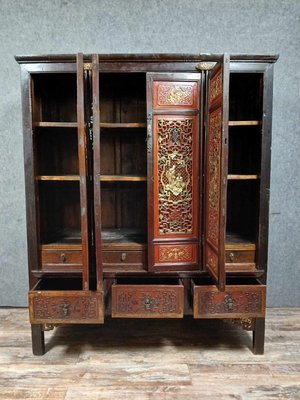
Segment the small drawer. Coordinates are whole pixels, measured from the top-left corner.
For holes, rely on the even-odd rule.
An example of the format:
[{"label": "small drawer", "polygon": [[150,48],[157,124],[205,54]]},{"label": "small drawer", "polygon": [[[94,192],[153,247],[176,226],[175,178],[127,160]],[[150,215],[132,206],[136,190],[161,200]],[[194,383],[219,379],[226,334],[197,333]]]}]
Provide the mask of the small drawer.
[{"label": "small drawer", "polygon": [[226,271],[237,270],[235,269],[242,270],[247,270],[251,271],[255,270],[256,266],[255,259],[255,250],[226,250],[225,253],[225,265]]},{"label": "small drawer", "polygon": [[266,290],[266,286],[261,284],[255,279],[235,279],[233,278],[227,282],[224,292],[219,291],[214,284],[207,285],[205,281],[198,280],[194,280],[192,285],[193,293],[193,300],[194,318],[231,318],[254,317],[263,317],[265,314]]},{"label": "small drawer", "polygon": [[66,279],[44,279],[39,281],[35,287],[29,293],[29,307],[30,321],[32,324],[53,323],[104,323],[103,292],[99,291],[96,292],[80,290],[81,286],[81,281],[70,280]]},{"label": "small drawer", "polygon": [[132,279],[128,280],[122,279],[116,281],[112,286],[112,317],[135,318],[182,318],[184,306],[184,288],[181,282],[177,279],[150,279],[144,278],[143,280],[139,279]]},{"label": "small drawer", "polygon": [[46,267],[51,266],[55,269],[55,266],[65,266],[65,265],[77,267],[82,267],[82,250],[66,250],[62,249],[56,250],[41,250],[41,258],[42,268],[46,266]]},{"label": "small drawer", "polygon": [[132,250],[103,250],[103,266],[122,266],[126,265],[141,266],[146,266],[146,252],[141,250],[142,251]]}]

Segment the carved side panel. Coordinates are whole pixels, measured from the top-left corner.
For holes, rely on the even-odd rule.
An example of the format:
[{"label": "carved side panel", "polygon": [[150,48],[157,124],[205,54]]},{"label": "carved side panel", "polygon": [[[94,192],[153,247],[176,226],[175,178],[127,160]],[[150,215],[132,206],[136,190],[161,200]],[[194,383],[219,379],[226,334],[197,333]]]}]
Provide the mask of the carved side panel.
[{"label": "carved side panel", "polygon": [[197,248],[198,248],[196,244],[163,244],[159,245],[155,245],[155,264],[169,264],[184,263],[193,264],[197,262]]},{"label": "carved side panel", "polygon": [[209,107],[211,107],[215,102],[219,101],[223,93],[222,71],[220,67],[219,69],[211,79],[210,81],[209,96]]},{"label": "carved side panel", "polygon": [[219,317],[229,318],[234,317],[256,317],[263,316],[265,312],[265,286],[246,286],[240,287],[236,286],[232,287],[228,286],[226,292],[221,292],[212,287],[195,287],[194,310],[195,316],[208,318]]},{"label": "carved side panel", "polygon": [[198,165],[197,142],[197,121],[195,116],[185,117],[155,116],[154,121],[155,126],[154,131],[155,150],[154,155],[154,185],[155,219],[154,223],[155,231],[155,237],[191,237],[196,234],[197,208],[197,182],[196,178]]},{"label": "carved side panel", "polygon": [[219,216],[220,208],[220,178],[221,156],[222,121],[222,109],[218,108],[209,115],[209,129],[207,141],[207,195],[207,225],[206,236],[208,241],[217,249],[219,245],[219,226],[220,214]]},{"label": "carved side panel", "polygon": [[182,82],[160,81],[155,81],[153,87],[153,108],[156,109],[176,108],[183,109],[198,109],[199,87],[198,82]]},{"label": "carved side panel", "polygon": [[117,285],[112,288],[112,317],[141,318],[176,318],[183,317],[183,286],[174,286],[173,287],[163,286],[160,288],[152,286],[138,285]]}]

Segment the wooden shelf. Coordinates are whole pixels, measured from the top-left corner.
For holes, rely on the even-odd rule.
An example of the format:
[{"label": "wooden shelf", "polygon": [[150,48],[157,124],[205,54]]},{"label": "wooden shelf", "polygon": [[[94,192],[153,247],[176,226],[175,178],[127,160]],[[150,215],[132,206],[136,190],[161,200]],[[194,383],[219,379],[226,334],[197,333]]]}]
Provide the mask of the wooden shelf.
[{"label": "wooden shelf", "polygon": [[39,121],[41,122],[35,122],[32,124],[36,127],[40,127],[59,128],[77,128],[78,125],[77,122],[43,122]]},{"label": "wooden shelf", "polygon": [[227,179],[230,180],[257,180],[259,179],[259,175],[253,175],[237,174],[229,174],[228,176],[227,174]]},{"label": "wooden shelf", "polygon": [[80,176],[78,175],[40,175],[36,177],[37,180],[42,181],[78,181],[80,180]]},{"label": "wooden shelf", "polygon": [[142,229],[126,228],[113,228],[111,229],[103,229],[101,234],[102,238],[103,245],[108,244],[115,244],[113,245],[118,246],[124,247],[124,245],[137,245],[144,248],[147,241],[146,233]]},{"label": "wooden shelf", "polygon": [[100,128],[110,128],[114,129],[119,128],[136,128],[146,128],[146,123],[100,123]]},{"label": "wooden shelf", "polygon": [[225,246],[225,250],[256,250],[256,246],[254,242],[243,236],[231,233],[227,233],[226,235]]},{"label": "wooden shelf", "polygon": [[100,177],[100,181],[122,182],[131,181],[147,181],[147,177],[145,176],[141,176],[123,175],[101,175]]},{"label": "wooden shelf", "polygon": [[246,120],[242,121],[229,121],[228,125],[231,126],[257,126],[262,125],[262,121],[260,120]]}]

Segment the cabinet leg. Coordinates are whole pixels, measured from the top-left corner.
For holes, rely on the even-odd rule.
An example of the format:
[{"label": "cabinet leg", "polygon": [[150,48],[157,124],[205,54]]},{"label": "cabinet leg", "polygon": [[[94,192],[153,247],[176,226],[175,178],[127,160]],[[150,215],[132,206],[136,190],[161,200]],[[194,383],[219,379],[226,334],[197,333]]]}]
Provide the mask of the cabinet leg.
[{"label": "cabinet leg", "polygon": [[265,318],[256,318],[255,321],[255,326],[253,332],[253,353],[257,355],[261,355],[264,354],[264,350],[265,332]]},{"label": "cabinet leg", "polygon": [[42,325],[40,324],[31,324],[32,340],[32,350],[33,354],[39,356],[44,354],[45,353],[45,349],[44,332],[42,329]]}]

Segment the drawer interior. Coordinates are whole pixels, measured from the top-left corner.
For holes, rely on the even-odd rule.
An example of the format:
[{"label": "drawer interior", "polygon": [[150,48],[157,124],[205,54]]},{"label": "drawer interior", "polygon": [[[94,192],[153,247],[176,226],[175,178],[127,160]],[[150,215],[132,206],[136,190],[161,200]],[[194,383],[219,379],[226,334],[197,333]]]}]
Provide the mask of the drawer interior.
[{"label": "drawer interior", "polygon": [[52,278],[44,278],[39,280],[33,288],[32,291],[67,291],[82,290],[83,285],[82,284],[82,279],[66,279],[58,278],[60,279]]},{"label": "drawer interior", "polygon": [[115,285],[169,285],[180,285],[182,284],[179,278],[152,278],[142,277],[140,278],[119,278],[115,279],[114,284]]},{"label": "drawer interior", "polygon": [[[226,280],[226,285],[230,286],[241,285],[248,285],[246,286],[253,285],[261,285],[261,283],[257,278],[249,277],[227,277]],[[211,278],[207,277],[202,277],[200,278],[194,278],[192,281],[193,286],[204,286],[215,285],[215,283]]]}]

